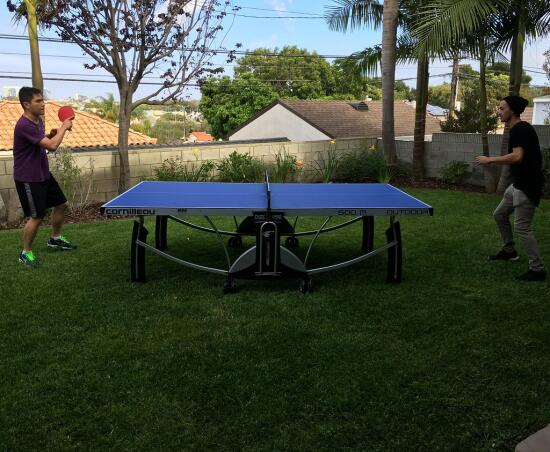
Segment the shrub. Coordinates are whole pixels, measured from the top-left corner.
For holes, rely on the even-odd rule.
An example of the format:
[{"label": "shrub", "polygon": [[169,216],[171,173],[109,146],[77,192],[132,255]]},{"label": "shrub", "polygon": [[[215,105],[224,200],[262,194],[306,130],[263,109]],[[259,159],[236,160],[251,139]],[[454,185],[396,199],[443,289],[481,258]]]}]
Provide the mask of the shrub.
[{"label": "shrub", "polygon": [[[71,210],[75,211],[80,208],[86,207],[91,201],[90,197],[93,192],[93,183],[94,167],[92,158],[90,157],[87,165],[83,168],[79,167],[76,163],[73,152],[69,149],[61,148],[54,155],[53,159],[52,172],[62,189],[69,203]],[[84,174],[83,169],[88,169]]]},{"label": "shrub", "polygon": [[215,166],[213,162],[209,161],[192,163],[184,162],[180,159],[171,158],[166,160],[158,167],[153,170],[153,180],[164,181],[176,181],[201,182],[211,180],[212,176],[211,174]]},{"label": "shrub", "polygon": [[447,183],[457,185],[463,183],[468,174],[468,169],[469,165],[467,163],[460,161],[451,161],[444,165],[441,170],[442,180]]},{"label": "shrub", "polygon": [[381,153],[377,152],[375,147],[371,146],[357,151],[346,154],[340,161],[336,174],[336,178],[343,182],[357,183],[374,182],[388,183],[391,179],[390,171],[384,157]]},{"label": "shrub", "polygon": [[223,182],[260,182],[264,180],[264,167],[262,162],[248,154],[240,154],[236,151],[233,151],[230,155],[221,160],[216,166],[218,171],[218,179]]},{"label": "shrub", "polygon": [[318,154],[319,159],[313,162],[312,165],[313,170],[321,181],[325,183],[331,182],[335,177],[341,161],[343,156],[338,155],[336,148],[336,144],[335,140],[331,140],[329,148],[325,156],[321,153]]},{"label": "shrub", "polygon": [[270,167],[269,170],[270,181],[277,183],[285,183],[293,180],[297,174],[301,172],[303,168],[303,162],[297,160],[296,156],[287,152],[284,146],[282,146],[275,156],[275,165]]}]

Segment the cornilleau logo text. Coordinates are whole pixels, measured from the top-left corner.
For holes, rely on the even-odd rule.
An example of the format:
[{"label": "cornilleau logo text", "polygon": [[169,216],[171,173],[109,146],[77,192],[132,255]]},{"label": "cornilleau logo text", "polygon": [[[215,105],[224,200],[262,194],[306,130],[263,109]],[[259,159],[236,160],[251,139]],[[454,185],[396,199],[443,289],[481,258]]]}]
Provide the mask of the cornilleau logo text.
[{"label": "cornilleau logo text", "polygon": [[110,215],[155,215],[157,210],[153,209],[147,209],[127,208],[105,208],[105,214]]}]

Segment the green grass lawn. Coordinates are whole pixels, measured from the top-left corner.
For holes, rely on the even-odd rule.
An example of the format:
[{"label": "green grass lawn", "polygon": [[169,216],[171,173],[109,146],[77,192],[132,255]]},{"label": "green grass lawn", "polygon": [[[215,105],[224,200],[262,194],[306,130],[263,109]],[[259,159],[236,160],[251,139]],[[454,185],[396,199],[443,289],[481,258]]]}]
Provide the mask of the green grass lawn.
[{"label": "green grass lawn", "polygon": [[[434,206],[435,217],[401,218],[404,244],[404,273],[401,285],[385,285],[385,253],[355,267],[316,276],[314,294],[299,294],[297,281],[273,282],[240,281],[238,294],[222,296],[223,277],[186,269],[152,254],[147,255],[147,283],[135,286],[129,282],[130,220],[66,226],[65,234],[81,246],[74,252],[54,252],[46,249],[47,229],[40,231],[34,252],[44,264],[37,271],[17,263],[21,230],[0,231],[0,450],[288,450],[451,451],[512,450],[516,443],[550,422],[550,299],[548,283],[516,283],[512,277],[527,269],[525,254],[515,263],[489,263],[485,257],[500,247],[491,213],[500,198],[481,194],[416,190],[412,193]],[[207,264],[224,264],[216,239],[174,224],[169,226],[169,250]],[[358,225],[321,237],[312,259],[320,264],[357,254],[361,231]],[[536,216],[536,232],[544,255],[550,263],[550,203],[545,201]],[[382,244],[386,222],[377,221],[377,242]],[[319,225],[320,218],[302,220],[310,225]],[[301,254],[308,242],[302,239]]]}]

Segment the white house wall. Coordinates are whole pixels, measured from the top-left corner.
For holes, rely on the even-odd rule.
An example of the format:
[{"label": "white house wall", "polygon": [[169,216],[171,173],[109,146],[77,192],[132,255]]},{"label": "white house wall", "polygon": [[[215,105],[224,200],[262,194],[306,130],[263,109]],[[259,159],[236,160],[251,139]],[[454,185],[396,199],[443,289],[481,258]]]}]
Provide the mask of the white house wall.
[{"label": "white house wall", "polygon": [[329,139],[331,138],[315,128],[281,105],[277,104],[276,105],[235,133],[229,137],[229,141],[262,139],[277,138],[287,138],[292,141],[317,141]]},{"label": "white house wall", "polygon": [[545,125],[545,119],[550,118],[550,97],[543,99],[539,100],[535,99],[534,104],[533,117],[532,124]]}]

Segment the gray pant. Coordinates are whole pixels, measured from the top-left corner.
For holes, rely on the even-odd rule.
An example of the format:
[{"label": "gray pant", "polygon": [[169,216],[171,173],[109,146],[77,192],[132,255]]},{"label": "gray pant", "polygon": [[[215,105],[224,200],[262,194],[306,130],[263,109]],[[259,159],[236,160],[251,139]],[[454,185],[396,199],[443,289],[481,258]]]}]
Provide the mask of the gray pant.
[{"label": "gray pant", "polygon": [[529,199],[523,191],[517,189],[511,184],[505,192],[501,202],[494,212],[494,216],[501,234],[504,250],[509,251],[514,250],[514,244],[512,227],[509,220],[510,213],[514,212],[515,219],[514,223],[516,234],[520,238],[529,260],[529,268],[534,271],[542,271],[544,268],[538,245],[533,233],[532,226],[532,222],[536,207]]}]

